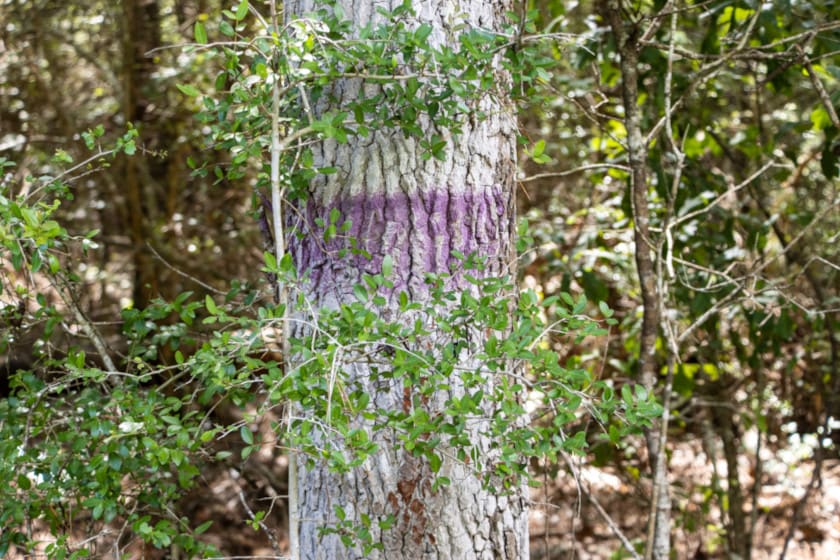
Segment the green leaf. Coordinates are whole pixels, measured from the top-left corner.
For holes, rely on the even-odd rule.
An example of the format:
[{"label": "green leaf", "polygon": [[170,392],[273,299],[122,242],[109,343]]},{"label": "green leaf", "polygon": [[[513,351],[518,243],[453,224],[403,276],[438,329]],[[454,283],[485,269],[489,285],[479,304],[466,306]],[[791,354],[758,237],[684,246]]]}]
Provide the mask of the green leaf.
[{"label": "green leaf", "polygon": [[386,531],[392,527],[397,520],[393,514],[389,514],[383,519],[379,521],[379,528],[384,531]]},{"label": "green leaf", "polygon": [[29,490],[31,487],[31,481],[26,475],[20,474],[18,477],[17,482],[19,489],[24,490]]},{"label": "green leaf", "polygon": [[36,212],[30,208],[26,207],[20,207],[19,210],[20,214],[28,226],[35,228],[38,222],[38,218]]},{"label": "green leaf", "polygon": [[428,457],[429,461],[429,465],[432,472],[436,473],[440,470],[442,463],[442,457],[435,453],[430,453]]},{"label": "green leaf", "polygon": [[216,77],[214,84],[214,88],[217,92],[226,90],[227,84],[227,72],[220,72]]},{"label": "green leaf", "polygon": [[210,295],[206,295],[205,300],[205,306],[209,313],[213,315],[218,315],[218,309],[214,301]]},{"label": "green leaf", "polygon": [[252,445],[254,443],[253,434],[250,430],[247,425],[243,425],[240,429],[240,435],[244,443],[248,445]]},{"label": "green leaf", "polygon": [[628,406],[633,406],[633,394],[629,384],[624,384],[621,389],[621,394],[623,402]]},{"label": "green leaf", "polygon": [[360,301],[368,301],[368,293],[366,289],[360,284],[354,284],[353,290],[355,297]]},{"label": "green leaf", "polygon": [[451,484],[451,480],[447,477],[437,477],[433,483],[432,488],[433,491],[437,491],[439,487],[443,486],[447,486]]},{"label": "green leaf", "polygon": [[206,29],[201,21],[196,21],[194,28],[194,35],[197,42],[201,44],[206,44],[208,40]]},{"label": "green leaf", "polygon": [[285,273],[289,274],[293,274],[295,271],[295,269],[291,254],[287,252],[282,256],[280,263],[280,270]]},{"label": "green leaf", "polygon": [[268,270],[271,271],[277,270],[277,262],[275,257],[273,253],[266,251],[264,254],[264,261]]},{"label": "green leaf", "polygon": [[91,133],[89,132],[83,132],[81,135],[84,141],[87,148],[92,150],[94,146],[95,139]]},{"label": "green leaf", "polygon": [[831,124],[831,119],[826,109],[821,105],[819,105],[811,112],[810,117],[815,129],[818,130],[824,129]]},{"label": "green leaf", "polygon": [[235,21],[239,21],[243,20],[246,16],[248,12],[249,5],[248,0],[242,0],[238,6],[235,13]]},{"label": "green leaf", "polygon": [[432,26],[428,23],[422,23],[417,29],[414,34],[414,37],[418,44],[424,42],[432,32]]},{"label": "green leaf", "polygon": [[57,273],[60,268],[60,264],[56,256],[52,254],[49,254],[48,257],[49,268],[51,273],[53,274]]},{"label": "green leaf", "polygon": [[337,224],[337,223],[341,216],[341,212],[336,208],[332,208],[330,211],[330,215],[329,218],[330,224]]},{"label": "green leaf", "polygon": [[42,266],[43,262],[40,252],[35,252],[32,256],[30,260],[30,269],[34,272],[38,272]]},{"label": "green leaf", "polygon": [[222,21],[219,25],[219,29],[222,34],[226,36],[231,37],[235,35],[235,31],[232,25],[226,21]]},{"label": "green leaf", "polygon": [[61,149],[57,149],[53,157],[53,162],[64,163],[73,163],[73,158],[65,150]]},{"label": "green leaf", "polygon": [[200,535],[205,532],[209,529],[213,522],[213,520],[208,520],[197,527],[194,531],[195,535]]},{"label": "green leaf", "polygon": [[393,269],[393,258],[389,255],[385,255],[383,259],[382,266],[382,275],[386,278],[391,276]]},{"label": "green leaf", "polygon": [[199,90],[193,86],[189,84],[176,84],[176,87],[184,94],[191,97],[195,97],[199,95]]}]

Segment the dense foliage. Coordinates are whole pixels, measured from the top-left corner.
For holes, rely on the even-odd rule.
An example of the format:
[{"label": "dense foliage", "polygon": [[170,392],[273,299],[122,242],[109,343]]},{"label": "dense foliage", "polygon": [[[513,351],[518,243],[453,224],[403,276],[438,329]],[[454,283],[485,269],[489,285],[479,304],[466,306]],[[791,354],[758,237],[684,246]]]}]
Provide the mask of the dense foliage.
[{"label": "dense foliage", "polygon": [[[524,477],[535,484],[590,463],[638,487],[638,515],[708,551],[750,556],[760,515],[758,499],[775,463],[791,467],[780,452],[797,444],[815,473],[790,511],[786,548],[818,488],[822,464],[834,456],[839,397],[837,207],[840,14],[833,2],[530,2],[510,18],[509,32],[498,36],[478,28],[439,48],[427,39],[432,29],[414,25],[409,4],[382,14],[382,25],[351,33],[340,14],[330,10],[276,27],[263,5],[195,0],[76,4],[11,1],[0,6],[0,346],[0,389],[0,552],[45,553],[54,558],[146,554],[168,548],[187,555],[235,555],[219,524],[249,525],[282,554],[286,449],[345,470],[375,452],[370,435],[353,424],[357,416],[402,434],[400,444],[439,470],[442,438],[499,493]],[[272,221],[272,188],[293,200],[313,176],[336,170],[314,168],[308,144],[324,137],[341,142],[383,127],[418,136],[418,118],[435,122],[442,134],[418,138],[427,158],[442,158],[463,119],[481,119],[481,99],[509,85],[520,109],[521,177],[520,277],[478,280],[463,294],[444,291],[445,277],[428,277],[433,297],[422,305],[392,291],[390,260],[357,287],[358,302],[319,313],[317,323],[294,329],[287,309],[309,303],[286,300],[304,276],[276,246],[283,225]],[[469,392],[433,417],[375,408],[371,396],[344,382],[342,371],[357,360],[375,361],[380,379],[409,379],[420,399],[458,376]],[[316,118],[311,109],[331,81],[349,76],[380,86],[378,94]],[[492,423],[498,461],[478,465],[462,428],[488,401],[502,405]],[[217,492],[223,478],[238,488],[228,498],[241,512],[236,521],[192,509],[191,496]],[[612,524],[616,557],[664,546],[655,531]],[[701,479],[669,480],[669,456],[685,447],[708,457],[712,473]],[[349,520],[332,528],[351,543],[371,548],[369,525],[393,520]],[[321,225],[323,242],[348,234],[351,224],[337,212]],[[322,448],[312,428],[340,433],[343,449]],[[397,296],[405,317],[385,318],[376,309]],[[426,320],[445,327],[446,339],[429,344]],[[491,395],[482,391],[488,371],[505,378]],[[475,330],[492,333],[487,344],[475,345]],[[471,255],[459,255],[467,269],[481,269]],[[273,174],[272,147],[282,172]]]}]

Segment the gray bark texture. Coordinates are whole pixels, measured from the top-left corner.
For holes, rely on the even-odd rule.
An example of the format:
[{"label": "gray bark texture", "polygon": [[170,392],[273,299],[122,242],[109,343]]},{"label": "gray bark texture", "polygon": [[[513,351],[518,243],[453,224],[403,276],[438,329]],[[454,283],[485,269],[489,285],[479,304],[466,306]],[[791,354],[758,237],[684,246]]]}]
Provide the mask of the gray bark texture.
[{"label": "gray bark texture", "polygon": [[[389,301],[382,313],[399,320],[396,297],[403,290],[419,302],[428,297],[425,273],[449,273],[446,288],[457,291],[470,288],[464,273],[497,277],[514,273],[514,189],[516,125],[511,107],[494,95],[475,102],[489,117],[466,120],[462,134],[455,138],[426,124],[423,132],[440,135],[449,141],[446,160],[423,159],[419,141],[395,130],[380,130],[342,145],[328,139],[315,148],[315,164],[337,168],[339,172],[314,179],[307,201],[298,203],[291,216],[290,251],[300,272],[309,274],[305,295],[312,305],[333,307],[354,301],[353,288],[364,273],[379,274],[386,254],[394,259],[393,292],[384,294]],[[360,421],[381,449],[362,466],[340,475],[320,466],[301,468],[299,484],[301,559],[426,559],[431,560],[528,559],[528,541],[526,489],[521,487],[501,496],[484,489],[475,471],[494,461],[487,417],[468,424],[469,435],[479,454],[469,462],[460,462],[441,444],[443,464],[438,474],[450,478],[451,484],[432,491],[434,476],[425,460],[411,455],[399,446],[396,433],[382,429],[374,434],[371,425]],[[417,23],[428,22],[435,28],[428,40],[439,43],[453,40],[457,23],[496,31],[511,3],[507,0],[415,0]],[[445,390],[421,402],[400,379],[391,380],[389,386],[369,381],[371,369],[355,355],[341,367],[348,382],[370,392],[372,408],[403,411],[416,406],[428,407],[430,415],[448,399],[464,394],[462,383],[455,374]],[[340,506],[353,521],[369,515],[372,540],[384,548],[365,555],[359,546],[345,547],[339,536],[318,531],[336,524],[335,507]],[[314,220],[327,217],[334,207],[353,224],[348,234],[371,256],[337,255],[348,244],[325,246]],[[391,10],[401,1],[338,0],[343,11],[359,28],[375,17],[376,6]],[[332,84],[335,105],[375,91],[375,87],[350,78]],[[462,264],[451,256],[452,251],[482,256],[487,267],[481,272],[465,271]],[[287,5],[287,17],[302,16],[316,8],[311,0],[296,0]],[[432,323],[426,325],[432,331],[424,349],[441,347],[445,337]],[[342,445],[325,431],[320,436],[325,447]],[[378,522],[392,516],[396,522],[386,530],[379,529]],[[481,367],[464,354],[464,367]],[[484,335],[476,331],[474,344],[480,348]],[[495,382],[488,373],[487,390]],[[322,105],[315,112],[332,108]]]}]

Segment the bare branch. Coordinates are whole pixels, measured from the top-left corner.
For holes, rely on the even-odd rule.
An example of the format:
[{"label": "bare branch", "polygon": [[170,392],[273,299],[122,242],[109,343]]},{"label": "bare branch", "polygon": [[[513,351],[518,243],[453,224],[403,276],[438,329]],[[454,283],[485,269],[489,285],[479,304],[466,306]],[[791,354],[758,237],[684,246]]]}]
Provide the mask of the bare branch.
[{"label": "bare branch", "polygon": [[180,276],[193,282],[205,289],[219,295],[226,295],[227,292],[215,288],[195,277],[186,273],[175,267],[164,258],[160,254],[147,240],[146,246],[162,264]]},{"label": "bare branch", "polygon": [[570,457],[565,451],[561,451],[562,456],[577,482],[578,491],[586,497],[609,527],[612,532],[620,541],[628,553],[636,560],[641,560],[641,559],[631,542],[616,523],[601,505],[589,489],[584,488],[580,480],[579,472]]},{"label": "bare branch", "polygon": [[71,287],[67,281],[60,277],[56,277],[56,282],[61,285],[55,286],[58,294],[67,307],[70,309],[85,335],[93,344],[103,363],[108,373],[112,374],[118,371],[111,357],[106,344],[101,334],[94,326],[90,320],[85,316],[72,293]]},{"label": "bare branch", "polygon": [[642,35],[638,42],[641,45],[645,44],[656,32],[660,26],[666,14],[671,14],[672,18],[678,14],[673,9],[674,0],[668,0],[666,3],[656,15],[652,17],[652,20],[650,24]]},{"label": "bare branch", "polygon": [[[280,546],[273,532],[267,526],[264,522],[260,520],[258,521],[254,513],[247,503],[244,492],[239,488],[238,495],[241,504],[252,521],[258,524],[258,525],[266,535],[270,542],[275,554],[279,555],[280,550]],[[239,479],[241,475],[237,471],[233,471],[235,474],[235,479]],[[278,555],[273,558],[280,558]]]},{"label": "bare branch", "polygon": [[518,180],[518,182],[523,183],[534,181],[546,178],[561,177],[571,175],[585,171],[600,169],[617,169],[625,172],[629,172],[630,168],[624,165],[605,163],[598,164],[589,164],[581,166],[568,170],[557,172],[543,173],[534,175]]},{"label": "bare branch", "polygon": [[799,53],[810,79],[816,90],[823,105],[829,116],[834,127],[840,129],[840,120],[830,98],[807,56],[801,46],[797,44],[795,48]]},{"label": "bare branch", "polygon": [[676,226],[707,212],[718,205],[724,200],[729,197],[734,193],[739,191],[746,187],[769,169],[778,165],[775,160],[771,160],[739,184],[730,188],[724,193],[721,194],[713,200],[706,206],[678,217],[672,225]]}]

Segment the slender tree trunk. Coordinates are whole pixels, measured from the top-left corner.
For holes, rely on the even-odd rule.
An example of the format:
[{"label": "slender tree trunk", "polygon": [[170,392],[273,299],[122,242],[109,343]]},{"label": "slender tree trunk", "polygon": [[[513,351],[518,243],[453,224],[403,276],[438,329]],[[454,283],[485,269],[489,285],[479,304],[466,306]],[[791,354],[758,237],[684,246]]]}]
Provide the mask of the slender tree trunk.
[{"label": "slender tree trunk", "polygon": [[[659,334],[661,295],[657,289],[657,275],[653,254],[657,249],[651,236],[648,191],[647,145],[643,135],[641,117],[638,107],[639,55],[642,47],[638,40],[641,30],[638,23],[624,22],[622,14],[622,3],[612,0],[603,0],[600,10],[612,29],[620,59],[625,127],[627,131],[627,149],[631,177],[630,182],[634,227],[635,257],[640,286],[643,311],[639,357],[639,377],[646,390],[655,391],[658,374],[658,366],[656,358],[656,342]],[[649,534],[645,558],[664,560],[670,556],[670,514],[671,506],[665,450],[660,448],[664,433],[664,422],[656,421],[645,433],[653,484],[651,516],[649,522]]]},{"label": "slender tree trunk", "polygon": [[[727,525],[727,539],[729,552],[739,558],[746,559],[750,558],[749,541],[742,488],[738,471],[739,443],[732,411],[729,407],[722,405],[712,406],[714,420],[723,445],[723,451],[727,467],[727,509],[729,521]],[[728,382],[732,384],[733,380],[726,374],[721,385]],[[727,395],[728,399],[717,401],[723,403],[732,402],[732,397]],[[726,391],[715,391],[720,394]]]},{"label": "slender tree trunk", "polygon": [[173,298],[183,290],[179,280],[153,253],[161,253],[168,261],[180,264],[161,228],[176,211],[182,210],[180,198],[185,171],[183,164],[188,148],[176,140],[180,133],[182,119],[191,118],[187,112],[162,110],[166,105],[163,91],[154,75],[157,64],[149,52],[162,45],[161,26],[161,7],[158,0],[122,0],[123,59],[122,63],[123,111],[126,120],[138,129],[137,147],[154,155],[146,158],[126,157],[119,181],[120,190],[125,194],[123,214],[127,217],[128,231],[133,247],[134,282],[133,303],[136,308],[144,308],[156,297]]},{"label": "slender tree trunk", "polygon": [[[142,89],[153,69],[152,61],[146,57],[146,51],[160,45],[159,14],[156,0],[122,0],[123,62],[122,74],[123,94],[123,113],[127,122],[139,127],[143,120],[149,103],[143,93]],[[158,277],[152,257],[146,245],[150,238],[148,214],[151,210],[148,203],[148,190],[153,187],[143,180],[142,173],[138,159],[129,157],[124,160],[123,179],[123,188],[126,195],[126,213],[129,218],[129,233],[133,247],[133,263],[135,272],[133,302],[135,307],[144,308],[158,291]]]},{"label": "slender tree trunk", "polygon": [[[487,260],[485,271],[473,275],[502,276],[513,273],[515,140],[516,128],[511,109],[498,99],[481,101],[487,119],[465,122],[462,135],[451,139],[446,160],[423,159],[419,141],[394,130],[379,130],[365,138],[353,138],[344,146],[328,140],[315,149],[316,164],[338,168],[337,174],[319,177],[312,184],[308,201],[299,204],[288,243],[298,269],[309,274],[306,296],[316,305],[334,306],[354,301],[353,289],[364,273],[378,274],[387,255],[394,260],[393,289],[383,313],[398,320],[396,296],[402,290],[420,302],[430,296],[425,281],[427,273],[450,274],[445,287],[454,291],[470,288],[462,265],[451,252],[475,253]],[[381,450],[363,465],[345,474],[334,474],[318,464],[300,474],[301,558],[310,559],[523,559],[528,557],[527,516],[524,487],[509,496],[497,496],[484,489],[472,468],[445,455],[440,474],[453,482],[433,492],[434,476],[427,462],[401,449],[394,432],[381,431],[371,434]],[[420,20],[436,28],[429,40],[446,41],[445,27],[465,16],[470,25],[499,29],[501,17],[511,6],[505,1],[468,0],[459,4],[448,0],[422,0],[413,4]],[[387,389],[369,383],[370,367],[358,362],[344,366],[351,382],[370,392],[373,407],[388,410],[405,410],[424,405],[432,415],[446,400],[464,393],[456,374],[447,389],[422,402],[413,398],[412,389],[396,379]],[[358,548],[347,549],[336,535],[319,535],[319,529],[336,524],[335,507],[340,506],[352,520],[370,516],[372,541],[385,548],[366,555]],[[343,242],[325,247],[315,219],[326,219],[334,208],[353,223],[348,235],[371,256],[337,255]],[[345,13],[359,28],[376,16],[373,1],[338,0]],[[344,80],[333,85],[334,104],[356,98],[363,86],[356,80]],[[491,456],[491,445],[480,421],[469,427],[471,440],[485,457]],[[291,4],[292,14],[304,14],[314,6],[307,0]],[[429,346],[436,347],[445,337],[430,324]],[[392,515],[396,522],[384,531],[376,523]],[[375,5],[391,10],[402,3],[394,1]],[[448,133],[425,126],[427,135]]]}]

